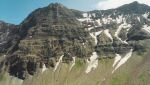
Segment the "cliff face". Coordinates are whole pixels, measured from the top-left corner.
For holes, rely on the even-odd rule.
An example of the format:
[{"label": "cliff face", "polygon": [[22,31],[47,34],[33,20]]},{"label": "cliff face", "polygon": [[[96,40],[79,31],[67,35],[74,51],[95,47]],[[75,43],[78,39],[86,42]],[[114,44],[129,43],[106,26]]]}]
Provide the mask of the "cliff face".
[{"label": "cliff face", "polygon": [[[56,62],[57,62],[59,57],[62,55],[66,56],[63,58],[64,62],[70,62],[72,59],[72,57],[77,57],[81,58],[88,57],[93,52],[94,48],[92,43],[92,39],[89,34],[89,32],[85,30],[77,19],[74,13],[74,9],[73,11],[67,8],[60,4],[56,3],[57,4],[51,4],[45,8],[41,8],[36,10],[32,13],[21,23],[19,31],[19,34],[21,38],[18,47],[17,51],[15,51],[11,57],[10,62],[9,60],[11,66],[10,68],[10,72],[12,75],[19,76],[19,78],[23,78],[23,80],[28,72],[32,76],[37,70],[39,68],[45,63],[46,67],[50,67],[50,66],[54,67]],[[85,45],[82,44],[85,43]]]},{"label": "cliff face", "polygon": [[11,46],[15,46],[16,43],[17,45],[17,39],[19,38],[18,33],[18,27],[12,24],[10,24],[0,21],[0,52],[3,53],[7,53],[12,50],[9,50],[9,46],[10,47],[14,48]]},{"label": "cliff face", "polygon": [[150,13],[150,7],[136,2],[122,6],[116,9],[104,10],[98,10],[87,12],[83,12],[66,8],[66,7],[60,4],[56,3],[43,8],[40,8],[31,13],[22,23],[18,26],[13,25],[2,22],[0,22],[0,50],[2,58],[1,61],[2,67],[1,65],[2,71],[7,71],[13,76],[23,79],[28,78],[29,75],[35,75],[41,67],[42,69],[44,64],[46,68],[54,67],[54,69],[57,69],[57,65],[59,65],[59,62],[70,63],[76,58],[83,59],[83,60],[88,59],[89,62],[92,61],[91,55],[97,55],[96,59],[109,58],[113,58],[115,54],[125,55],[127,53],[132,49],[136,52],[145,52],[146,47],[138,42],[142,40],[146,40],[150,38],[150,30],[149,32],[150,21],[149,17]]}]

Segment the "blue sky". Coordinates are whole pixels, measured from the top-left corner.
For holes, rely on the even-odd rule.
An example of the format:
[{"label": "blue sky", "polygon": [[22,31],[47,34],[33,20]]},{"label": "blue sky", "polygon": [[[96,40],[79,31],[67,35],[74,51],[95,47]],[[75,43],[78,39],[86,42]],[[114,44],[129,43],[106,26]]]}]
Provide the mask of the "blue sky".
[{"label": "blue sky", "polygon": [[31,12],[38,8],[40,8],[48,5],[53,2],[57,2],[61,3],[70,8],[75,9],[81,10],[83,11],[87,11],[95,9],[105,9],[103,10],[107,9],[116,8],[124,4],[126,4],[130,3],[134,1],[139,1],[137,2],[143,3],[149,5],[150,5],[150,1],[148,0],[0,0],[0,20],[10,23],[17,24],[21,23]]},{"label": "blue sky", "polygon": [[1,0],[0,3],[0,20],[10,23],[17,24],[21,23],[32,11],[38,8],[46,6],[51,3],[54,2],[59,2],[70,8],[81,10],[87,11],[88,10],[96,9],[97,3],[98,3],[103,0]]}]

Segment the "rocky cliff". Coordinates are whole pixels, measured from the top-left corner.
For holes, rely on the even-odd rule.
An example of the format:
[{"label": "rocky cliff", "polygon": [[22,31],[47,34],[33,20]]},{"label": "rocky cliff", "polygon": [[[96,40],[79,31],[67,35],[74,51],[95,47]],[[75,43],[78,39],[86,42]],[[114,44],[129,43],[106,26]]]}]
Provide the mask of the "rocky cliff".
[{"label": "rocky cliff", "polygon": [[[53,3],[44,8],[40,8],[31,13],[21,24],[17,26],[3,22],[0,22],[0,53],[1,57],[0,61],[1,65],[0,67],[1,73],[8,72],[12,76],[17,77],[21,79],[28,79],[29,76],[37,74],[39,69],[44,68],[53,68],[54,73],[56,71],[58,66],[61,62],[69,64],[73,62],[72,67],[73,67],[75,63],[75,59],[77,58],[82,60],[90,66],[87,67],[86,74],[93,70],[91,69],[96,69],[98,65],[98,61],[102,59],[115,58],[115,55],[124,55],[127,57],[121,61],[125,61],[131,56],[132,52],[137,52],[140,54],[147,51],[145,46],[139,42],[147,40],[150,38],[150,7],[144,4],[140,4],[137,2],[133,2],[133,3],[125,5],[115,9],[105,10],[97,10],[86,12],[79,11],[71,9],[69,9],[61,4],[57,3]],[[115,70],[122,65],[120,62],[120,65],[116,66]]]}]

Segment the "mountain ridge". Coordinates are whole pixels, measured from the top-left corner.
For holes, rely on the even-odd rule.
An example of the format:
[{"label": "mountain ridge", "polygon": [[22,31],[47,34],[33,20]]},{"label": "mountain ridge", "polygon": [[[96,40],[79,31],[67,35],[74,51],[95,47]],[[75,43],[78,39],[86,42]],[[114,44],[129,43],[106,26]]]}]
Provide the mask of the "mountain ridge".
[{"label": "mountain ridge", "polygon": [[[141,43],[150,39],[150,21],[148,17],[150,16],[150,7],[146,5],[140,4],[137,2],[132,2],[134,3],[127,4],[118,8],[114,9],[104,10],[98,10],[86,12],[70,9],[58,3],[53,3],[44,8],[40,8],[31,13],[20,25],[10,25],[10,26],[6,23],[0,24],[0,51],[2,58],[1,63],[2,61],[1,72],[8,72],[12,76],[14,76],[20,79],[25,80],[32,76],[36,75],[40,69],[54,69],[53,72],[57,71],[61,62],[69,64],[73,62],[71,70],[77,61],[80,65],[82,63],[75,59],[83,60],[88,66],[84,73],[90,74],[93,70],[97,69],[99,61],[105,59],[112,59],[120,56],[124,56],[113,69],[112,73],[113,73],[132,56],[133,53],[144,55],[147,51],[148,48]],[[134,10],[135,7],[140,7],[136,10]]]}]

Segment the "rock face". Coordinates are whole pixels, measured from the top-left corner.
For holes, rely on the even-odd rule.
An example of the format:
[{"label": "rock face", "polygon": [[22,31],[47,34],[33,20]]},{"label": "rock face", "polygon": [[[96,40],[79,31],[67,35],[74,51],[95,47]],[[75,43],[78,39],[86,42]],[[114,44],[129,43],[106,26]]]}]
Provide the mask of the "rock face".
[{"label": "rock face", "polygon": [[10,24],[5,23],[0,21],[0,48],[1,56],[7,56],[0,60],[3,65],[4,63],[6,69],[0,69],[8,71],[10,75],[15,76],[19,78],[24,79],[28,77],[28,75],[34,75],[40,67],[41,69],[44,63],[47,69],[49,67],[55,67],[55,65],[59,60],[60,56],[64,55],[63,56],[62,62],[68,63],[73,61],[71,60],[76,57],[84,59],[90,58],[90,57],[94,51],[97,55],[98,59],[100,58],[104,58],[103,56],[107,56],[105,58],[112,58],[111,54],[123,54],[127,52],[131,49],[135,49],[133,50],[136,51],[144,47],[138,44],[138,40],[150,39],[150,35],[148,31],[143,29],[144,25],[150,26],[150,18],[149,20],[150,12],[150,7],[144,4],[140,4],[137,2],[133,2],[133,3],[122,6],[116,9],[104,10],[98,10],[86,12],[83,12],[66,8],[66,7],[61,4],[57,3],[53,3],[44,8],[40,8],[31,13],[21,24],[17,26]]},{"label": "rock face", "polygon": [[10,24],[0,21],[0,53],[6,53],[12,50],[9,50],[10,47],[14,48],[17,44],[18,42],[19,37],[18,34],[18,27],[12,24]]}]

